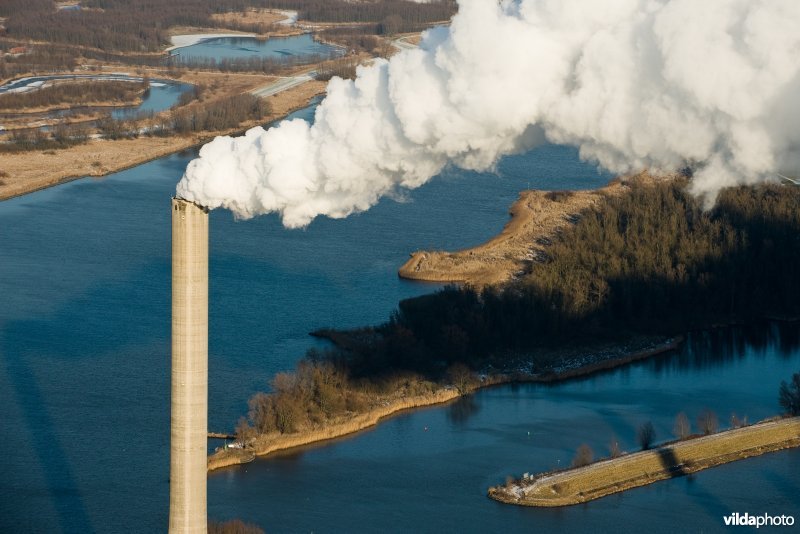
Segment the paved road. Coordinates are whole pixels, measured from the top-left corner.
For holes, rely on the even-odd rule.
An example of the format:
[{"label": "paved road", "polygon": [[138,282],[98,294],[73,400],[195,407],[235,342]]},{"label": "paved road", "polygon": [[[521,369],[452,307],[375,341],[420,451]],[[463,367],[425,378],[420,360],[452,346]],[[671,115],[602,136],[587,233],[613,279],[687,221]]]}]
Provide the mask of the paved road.
[{"label": "paved road", "polygon": [[400,50],[414,49],[419,47],[417,45],[410,43],[406,40],[412,36],[405,36],[394,40],[391,45]]},{"label": "paved road", "polygon": [[[275,81],[263,86],[257,88],[250,91],[251,94],[262,98],[271,96],[295,87],[314,79],[316,72],[312,70],[298,75],[286,77],[282,77]],[[417,46],[405,40],[411,36],[405,36],[397,39],[392,42],[393,46],[401,50],[418,48]]]},{"label": "paved road", "polygon": [[251,94],[260,97],[269,97],[307,82],[313,80],[317,72],[313,70],[293,76],[286,77],[282,77],[271,83],[257,88],[250,91]]}]

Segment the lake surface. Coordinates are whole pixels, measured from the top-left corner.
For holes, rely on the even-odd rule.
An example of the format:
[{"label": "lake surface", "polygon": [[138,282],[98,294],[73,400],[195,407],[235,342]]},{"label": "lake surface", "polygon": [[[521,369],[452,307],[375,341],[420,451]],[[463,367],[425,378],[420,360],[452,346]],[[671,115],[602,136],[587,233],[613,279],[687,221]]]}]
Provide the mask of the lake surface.
[{"label": "lake surface", "polygon": [[487,487],[502,483],[507,475],[540,472],[568,465],[580,444],[588,443],[597,455],[608,456],[610,441],[617,440],[623,450],[635,451],[635,429],[645,421],[652,420],[659,440],[671,439],[674,416],[684,410],[693,422],[703,408],[717,412],[724,428],[732,411],[754,422],[777,412],[777,385],[800,366],[796,324],[779,328],[727,331],[694,336],[680,353],[663,356],[610,372],[563,384],[507,386],[484,390],[442,408],[431,408],[398,416],[358,436],[212,473],[209,479],[209,515],[220,518],[244,518],[274,532],[563,532],[567,533],[714,532],[725,531],[722,518],[734,512],[800,516],[800,450],[795,449],[727,465],[682,478],[669,480],[578,506],[558,509],[523,508],[501,504],[486,498]]},{"label": "lake surface", "polygon": [[311,34],[302,34],[288,37],[273,37],[267,40],[263,40],[252,37],[222,37],[203,40],[196,44],[175,49],[171,55],[179,55],[182,61],[205,59],[212,59],[218,61],[226,59],[241,59],[256,58],[282,60],[298,59],[307,56],[329,56],[341,53],[341,48],[325,44],[314,40]]},{"label": "lake surface", "polygon": [[[777,412],[777,383],[800,368],[800,353],[790,336],[773,331],[758,342],[693,344],[690,353],[653,360],[578,382],[554,386],[505,387],[481,392],[465,403],[403,415],[354,438],[211,474],[209,482],[209,516],[218,519],[238,517],[259,523],[270,532],[441,531],[589,529],[630,523],[659,531],[716,529],[723,511],[791,513],[790,492],[800,492],[795,474],[800,460],[796,450],[728,466],[687,479],[671,481],[581,507],[548,511],[505,507],[485,498],[486,488],[510,474],[546,469],[570,459],[577,445],[586,441],[601,454],[613,431],[626,448],[631,447],[634,425],[652,418],[660,437],[667,437],[675,411],[686,410],[693,419],[700,407],[714,408],[724,420],[734,410],[752,420]],[[170,244],[170,196],[194,151],[160,159],[102,179],[85,179],[0,203],[0,406],[0,433],[6,445],[0,470],[0,531],[151,532],[166,528],[168,507]],[[568,189],[596,188],[610,178],[578,160],[575,149],[550,145],[502,160],[495,175],[449,170],[402,201],[385,200],[371,210],[344,220],[319,219],[304,231],[285,231],[273,215],[239,223],[221,210],[211,213],[209,429],[229,430],[246,410],[246,399],[278,371],[290,369],[315,341],[306,334],[316,328],[357,326],[384,321],[400,299],[432,291],[438,286],[400,280],[395,274],[410,252],[421,248],[455,249],[474,245],[495,235],[507,220],[507,210],[521,188]],[[681,507],[680,523],[650,523],[672,517],[673,506]],[[741,480],[755,490],[741,491]],[[310,117],[310,108],[296,115]]]}]

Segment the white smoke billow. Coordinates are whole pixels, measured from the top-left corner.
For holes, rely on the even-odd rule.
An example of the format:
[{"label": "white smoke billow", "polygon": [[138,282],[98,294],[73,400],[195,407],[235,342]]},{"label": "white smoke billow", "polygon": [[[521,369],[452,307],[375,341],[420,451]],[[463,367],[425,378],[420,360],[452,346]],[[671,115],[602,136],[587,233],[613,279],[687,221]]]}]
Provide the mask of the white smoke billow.
[{"label": "white smoke billow", "polygon": [[388,61],[377,60],[370,66],[360,67],[355,81],[333,79],[311,125],[301,120],[286,121],[268,130],[253,128],[240,138],[220,137],[203,147],[199,158],[191,162],[177,188],[177,195],[212,208],[226,207],[242,218],[278,211],[287,227],[302,227],[319,215],[337,218],[371,207],[383,196],[404,188],[417,188],[450,164],[473,170],[489,170],[501,156],[526,150],[546,140],[580,147],[580,155],[617,174],[647,168],[667,172],[690,165],[696,170],[691,187],[711,199],[721,187],[770,179],[777,172],[796,174],[800,164],[800,2],[794,0],[525,0],[462,0],[450,26],[426,32],[419,49],[402,51]]}]

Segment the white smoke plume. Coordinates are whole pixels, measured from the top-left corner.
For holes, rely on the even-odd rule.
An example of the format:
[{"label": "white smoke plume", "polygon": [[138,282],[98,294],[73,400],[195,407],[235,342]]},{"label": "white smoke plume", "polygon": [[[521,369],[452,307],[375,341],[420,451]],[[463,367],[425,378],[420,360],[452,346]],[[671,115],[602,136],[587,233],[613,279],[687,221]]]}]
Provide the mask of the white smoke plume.
[{"label": "white smoke plume", "polygon": [[419,49],[402,51],[388,61],[377,60],[370,66],[360,67],[355,81],[331,80],[312,126],[301,120],[286,121],[268,130],[253,128],[240,138],[220,137],[203,147],[199,158],[191,162],[177,188],[177,195],[212,208],[226,207],[242,218],[278,211],[287,227],[302,227],[319,215],[339,218],[371,207],[383,196],[422,185],[449,164],[472,170],[489,170],[501,156],[526,150],[546,140],[580,147],[580,156],[620,174],[645,168],[670,171],[689,165],[696,169],[692,189],[713,199],[720,187],[769,179],[777,172],[795,175],[800,167],[800,0],[515,0],[460,0],[460,7],[450,26],[426,32]]}]

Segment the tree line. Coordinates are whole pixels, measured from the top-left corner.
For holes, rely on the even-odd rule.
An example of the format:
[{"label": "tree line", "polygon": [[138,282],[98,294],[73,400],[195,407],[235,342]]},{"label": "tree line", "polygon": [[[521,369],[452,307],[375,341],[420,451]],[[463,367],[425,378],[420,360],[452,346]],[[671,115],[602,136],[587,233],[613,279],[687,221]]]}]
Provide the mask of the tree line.
[{"label": "tree line", "polygon": [[[235,128],[244,122],[254,120],[262,120],[269,117],[271,110],[270,103],[251,94],[242,94],[187,107],[174,109],[167,113],[157,114],[150,112],[134,114],[116,119],[109,112],[94,122],[94,128],[104,139],[130,139],[142,136],[164,136],[174,134],[184,134],[219,131]],[[87,124],[58,125],[47,131],[39,129],[16,130],[11,133],[7,141],[0,143],[0,152],[9,153],[36,150],[48,150],[66,148],[87,142],[92,128]]]},{"label": "tree line", "polygon": [[0,79],[13,77],[19,74],[42,72],[50,72],[64,70],[74,70],[77,65],[77,54],[59,48],[39,46],[25,46],[29,50],[26,54],[15,57],[3,55],[18,44],[12,41],[0,40]]},{"label": "tree line", "polygon": [[[283,374],[270,393],[259,393],[250,400],[249,420],[239,422],[240,437],[252,437],[255,433],[290,432],[357,409],[350,405],[364,391],[411,387],[424,391],[435,381],[453,385],[466,392],[476,383],[475,372],[488,367],[504,370],[522,357],[532,364],[532,372],[547,373],[563,362],[553,348],[603,340],[622,341],[641,334],[669,335],[722,323],[754,321],[769,315],[797,317],[800,313],[800,280],[794,270],[800,259],[800,188],[775,185],[731,188],[722,192],[714,209],[704,210],[701,201],[686,192],[686,180],[649,184],[632,183],[630,193],[605,198],[594,208],[581,214],[573,225],[554,237],[548,252],[511,283],[478,291],[470,287],[448,287],[430,295],[404,300],[385,324],[353,330],[319,332],[337,345],[326,351],[311,350],[300,362],[296,373]],[[800,406],[800,374],[781,388],[782,406]],[[336,376],[326,381],[338,399],[330,402],[313,377],[320,374]],[[716,416],[706,411],[697,420],[702,432],[716,431]],[[644,428],[640,442],[653,443],[656,433]],[[680,428],[688,436],[688,419]]]},{"label": "tree line", "polygon": [[427,27],[432,23],[450,20],[457,10],[457,3],[452,0],[442,0],[437,2],[419,3],[403,0],[383,0],[359,2],[352,2],[345,0],[265,0],[261,5],[268,8],[294,10],[298,12],[300,19],[315,22],[327,22],[344,23],[348,22],[381,23],[390,18],[400,22],[396,31],[418,31]]},{"label": "tree line", "polygon": [[258,72],[266,74],[274,74],[296,66],[311,64],[331,59],[338,54],[333,52],[329,54],[318,54],[298,56],[289,56],[277,58],[256,56],[235,58],[220,58],[185,56],[177,54],[170,56],[167,64],[171,66],[181,68],[214,70],[226,72]]},{"label": "tree line", "polygon": [[220,26],[209,17],[213,14],[234,11],[242,11],[255,3],[248,0],[174,0],[167,2],[156,0],[84,0],[81,10],[57,10],[52,0],[3,0],[0,16],[8,17],[5,23],[6,35],[18,39],[27,39],[85,46],[111,51],[157,52],[169,43],[168,28],[175,26],[196,26],[215,27]]},{"label": "tree line", "polygon": [[[673,432],[676,441],[683,441],[691,438],[713,434],[719,432],[719,421],[716,413],[708,409],[704,409],[699,414],[696,421],[697,432],[693,432],[691,422],[685,412],[679,412],[674,419]],[[636,427],[635,439],[641,450],[649,450],[655,445],[657,437],[655,427],[651,421],[646,421]],[[595,462],[595,452],[588,444],[584,443],[578,447],[571,463],[571,467],[582,467]],[[612,437],[608,449],[610,458],[617,458],[626,453],[622,450],[616,437]],[[739,418],[734,412],[730,419],[730,429],[748,426],[747,417]]]},{"label": "tree line", "polygon": [[359,64],[359,58],[348,56],[328,61],[317,66],[315,79],[322,81],[327,81],[336,76],[345,79],[354,79],[356,75],[356,69]]},{"label": "tree line", "polygon": [[449,287],[433,294],[403,301],[387,323],[357,332],[340,332],[341,350],[336,354],[355,374],[374,374],[383,369],[405,369],[433,375],[457,361],[476,369],[486,365],[502,366],[521,353],[531,356],[541,371],[553,364],[536,356],[541,350],[586,340],[620,340],[636,335],[668,335],[721,323],[749,322],[764,316],[800,316],[800,280],[793,271],[800,261],[800,188],[772,185],[723,190],[714,209],[706,211],[699,200],[686,192],[685,181],[652,185],[632,184],[630,193],[607,198],[596,208],[583,213],[572,227],[555,237],[546,254],[529,265],[526,272],[507,286],[482,289]]}]

